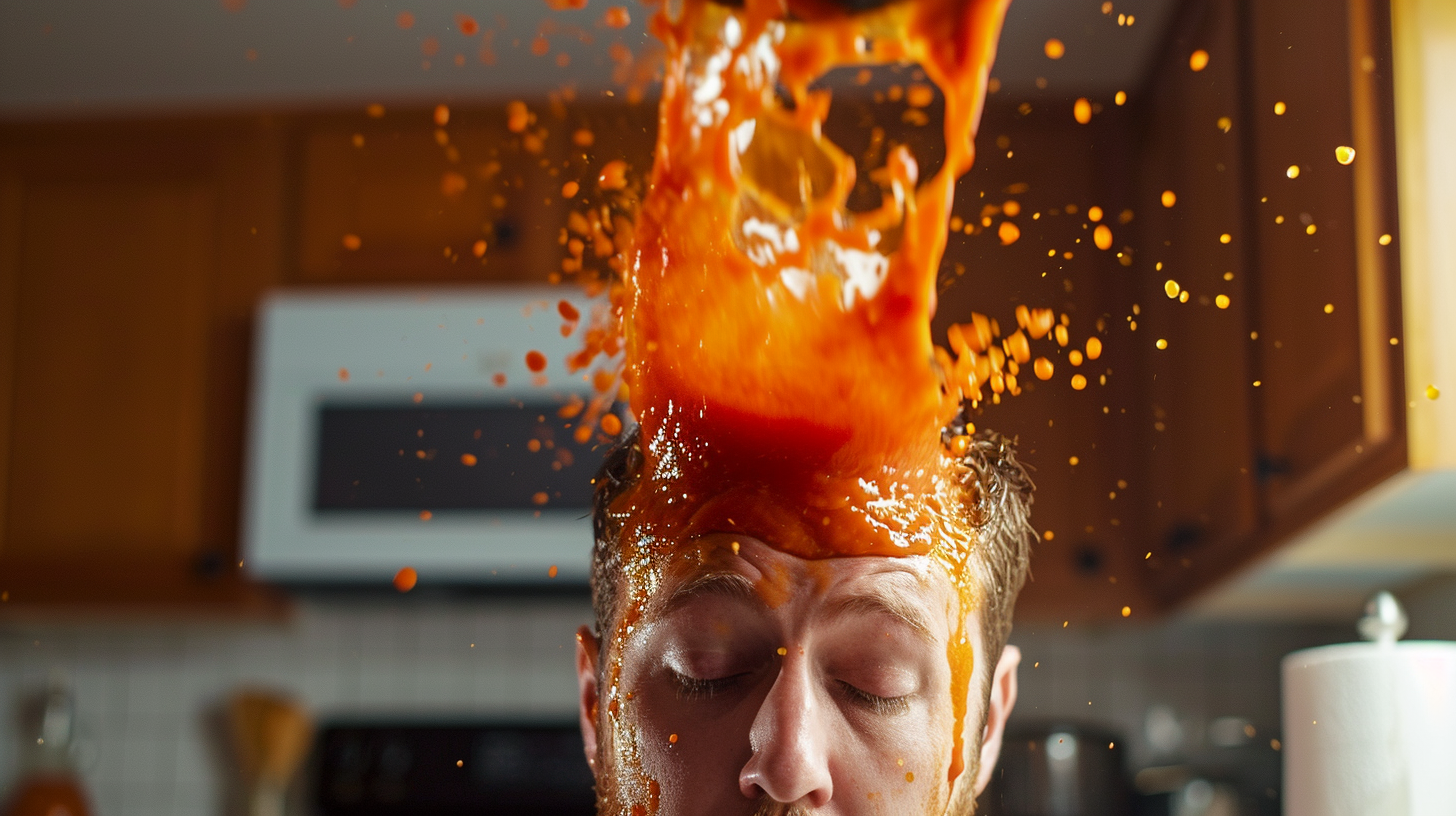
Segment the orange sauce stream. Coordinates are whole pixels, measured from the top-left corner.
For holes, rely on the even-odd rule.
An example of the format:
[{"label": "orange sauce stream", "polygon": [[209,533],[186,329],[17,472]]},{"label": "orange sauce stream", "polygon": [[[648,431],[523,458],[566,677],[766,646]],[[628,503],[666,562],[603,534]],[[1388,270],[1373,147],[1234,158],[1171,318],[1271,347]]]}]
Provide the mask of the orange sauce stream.
[{"label": "orange sauce stream", "polygon": [[[1021,332],[997,346],[978,320],[952,331],[950,352],[934,347],[929,329],[956,179],[970,167],[986,83],[1007,0],[905,0],[852,16],[818,0],[750,0],[741,9],[687,0],[676,18],[659,9],[651,27],[667,48],[655,160],[633,232],[615,236],[622,280],[612,289],[616,331],[598,331],[572,365],[583,368],[620,335],[625,351],[624,384],[642,433],[645,472],[611,509],[623,522],[623,559],[632,593],[615,639],[629,638],[663,572],[663,556],[703,533],[739,530],[800,558],[931,555],[950,570],[965,611],[974,608],[976,590],[964,569],[977,540],[964,508],[957,449],[944,446],[941,431],[965,398],[979,400],[981,385],[1015,391],[1015,378],[1001,369],[1031,360]],[[908,148],[893,148],[876,181],[884,195],[879,209],[853,214],[844,206],[856,182],[856,163],[820,133],[832,98],[812,84],[837,65],[915,63],[944,96],[945,161],[925,180]],[[964,771],[962,734],[973,660],[963,615],[949,647],[955,727],[949,783]],[[621,688],[619,647],[603,691],[619,749],[633,757],[637,740],[622,717],[631,692]],[[641,773],[623,799],[655,811],[657,787]],[[1051,331],[1053,315],[1040,309],[1019,321],[1037,339]],[[623,188],[622,166],[613,162],[598,179],[604,191]]]}]

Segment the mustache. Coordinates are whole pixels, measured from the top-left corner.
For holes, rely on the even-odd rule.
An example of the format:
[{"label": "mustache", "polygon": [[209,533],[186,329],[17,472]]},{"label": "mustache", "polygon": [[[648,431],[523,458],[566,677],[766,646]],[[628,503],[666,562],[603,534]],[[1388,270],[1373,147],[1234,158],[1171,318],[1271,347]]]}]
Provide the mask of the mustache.
[{"label": "mustache", "polygon": [[765,796],[760,799],[757,807],[753,812],[753,816],[810,816],[810,811],[802,805],[796,804],[787,804],[773,800]]}]

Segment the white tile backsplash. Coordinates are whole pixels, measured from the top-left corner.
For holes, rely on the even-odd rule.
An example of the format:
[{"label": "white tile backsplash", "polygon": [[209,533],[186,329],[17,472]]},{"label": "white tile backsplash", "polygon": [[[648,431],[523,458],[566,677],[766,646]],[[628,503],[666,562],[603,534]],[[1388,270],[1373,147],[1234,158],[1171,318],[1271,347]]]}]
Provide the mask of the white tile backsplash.
[{"label": "white tile backsplash", "polygon": [[54,672],[62,673],[74,689],[83,775],[98,816],[208,816],[222,813],[223,751],[213,717],[229,693],[246,684],[292,693],[321,718],[379,714],[402,715],[454,714],[569,719],[574,716],[575,682],[572,670],[576,628],[591,619],[589,601],[582,597],[472,599],[320,599],[300,601],[293,619],[283,624],[193,623],[11,625],[0,629],[0,802],[12,787],[21,757],[16,707],[21,696],[43,689]]}]

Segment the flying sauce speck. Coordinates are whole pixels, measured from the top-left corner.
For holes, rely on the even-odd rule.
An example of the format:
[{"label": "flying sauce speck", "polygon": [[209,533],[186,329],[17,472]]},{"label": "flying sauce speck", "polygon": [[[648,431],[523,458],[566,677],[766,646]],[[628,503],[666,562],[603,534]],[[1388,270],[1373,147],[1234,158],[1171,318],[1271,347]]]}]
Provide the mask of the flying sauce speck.
[{"label": "flying sauce speck", "polygon": [[624,6],[612,6],[607,9],[604,15],[603,22],[609,28],[619,29],[627,27],[631,22],[629,10]]}]

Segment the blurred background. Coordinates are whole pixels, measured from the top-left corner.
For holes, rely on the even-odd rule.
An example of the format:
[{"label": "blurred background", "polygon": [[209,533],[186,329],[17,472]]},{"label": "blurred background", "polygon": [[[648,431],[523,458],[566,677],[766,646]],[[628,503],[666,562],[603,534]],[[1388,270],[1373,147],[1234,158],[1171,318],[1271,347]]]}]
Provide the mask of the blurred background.
[{"label": "blurred background", "polygon": [[[556,8],[531,0],[457,0],[452,4],[342,0],[0,4],[0,799],[23,813],[28,780],[71,768],[95,814],[591,812],[574,724],[573,632],[588,621],[586,483],[608,437],[573,423],[590,386],[565,374],[562,297],[587,316],[596,302],[571,282],[620,213],[591,196],[603,165],[622,158],[635,178],[651,167],[658,64],[643,5]],[[1039,485],[1033,520],[1041,535],[1011,641],[1023,648],[1022,693],[989,813],[1281,813],[1280,658],[1299,648],[1352,640],[1365,598],[1388,588],[1407,606],[1411,637],[1456,639],[1456,244],[1441,224],[1456,220],[1456,167],[1444,135],[1456,126],[1456,13],[1438,1],[1014,0],[1005,27],[971,171],[959,184],[935,333],[984,313],[1009,329],[1018,304],[1053,308],[1068,329],[1052,378],[987,407],[980,423],[1016,437]],[[836,104],[902,107],[913,66],[836,94]],[[524,362],[535,349],[548,351],[543,372]],[[847,146],[865,125],[845,120]]]}]

